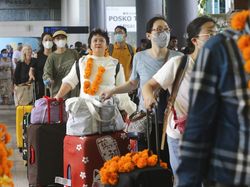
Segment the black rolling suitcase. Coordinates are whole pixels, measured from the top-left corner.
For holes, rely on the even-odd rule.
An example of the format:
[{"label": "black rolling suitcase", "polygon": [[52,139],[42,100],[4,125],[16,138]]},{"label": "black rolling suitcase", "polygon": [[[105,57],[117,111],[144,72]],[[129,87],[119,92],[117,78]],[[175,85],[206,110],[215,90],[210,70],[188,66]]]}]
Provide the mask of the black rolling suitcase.
[{"label": "black rolling suitcase", "polygon": [[[105,185],[105,187],[172,187],[173,185],[173,177],[172,173],[169,169],[165,169],[161,167],[159,161],[158,164],[154,167],[148,167],[141,169],[136,169],[131,172],[127,173],[120,173],[119,176],[119,180],[117,185],[113,186],[109,185]],[[155,107],[152,114],[147,113],[147,138],[148,146],[149,150],[152,150],[150,140],[150,135],[149,130],[152,125],[152,121],[154,118],[155,123],[156,145],[156,150],[158,157],[158,162],[159,160],[159,138],[158,140],[159,135],[159,131],[157,115],[157,108]]]},{"label": "black rolling suitcase", "polygon": [[30,117],[31,113],[30,112],[26,112],[23,117],[23,148],[22,150],[23,160],[27,161],[28,158],[27,147],[28,142],[27,137],[27,128],[29,124],[30,126]]}]

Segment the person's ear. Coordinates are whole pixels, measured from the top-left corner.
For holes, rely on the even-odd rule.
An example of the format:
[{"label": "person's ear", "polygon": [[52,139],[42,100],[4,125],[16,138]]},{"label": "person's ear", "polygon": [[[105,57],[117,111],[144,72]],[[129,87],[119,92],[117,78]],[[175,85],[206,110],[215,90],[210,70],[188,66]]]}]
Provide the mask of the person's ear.
[{"label": "person's ear", "polygon": [[197,40],[199,39],[195,38],[192,38],[191,41],[195,47],[197,44]]},{"label": "person's ear", "polygon": [[151,33],[146,33],[146,37],[149,41],[151,39],[150,34]]}]

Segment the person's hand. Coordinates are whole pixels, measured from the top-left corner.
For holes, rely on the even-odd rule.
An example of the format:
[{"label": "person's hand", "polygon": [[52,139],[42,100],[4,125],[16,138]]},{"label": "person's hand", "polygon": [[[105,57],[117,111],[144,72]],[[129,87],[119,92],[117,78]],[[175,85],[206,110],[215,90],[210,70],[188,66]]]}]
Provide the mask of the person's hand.
[{"label": "person's hand", "polygon": [[35,81],[35,79],[34,75],[30,75],[29,78],[29,82]]},{"label": "person's hand", "polygon": [[151,111],[154,106],[154,104],[155,106],[157,102],[154,97],[145,97],[144,100],[144,105],[147,110]]},{"label": "person's hand", "polygon": [[57,96],[59,95],[55,95],[54,98],[54,100],[55,98],[58,102],[60,97]]},{"label": "person's hand", "polygon": [[43,82],[46,87],[50,87],[51,85],[52,83],[53,85],[53,81],[49,79],[45,80],[43,80]]},{"label": "person's hand", "polygon": [[110,99],[108,98],[112,97],[113,93],[112,88],[111,90],[107,90],[103,91],[100,95],[101,99],[103,100]]}]

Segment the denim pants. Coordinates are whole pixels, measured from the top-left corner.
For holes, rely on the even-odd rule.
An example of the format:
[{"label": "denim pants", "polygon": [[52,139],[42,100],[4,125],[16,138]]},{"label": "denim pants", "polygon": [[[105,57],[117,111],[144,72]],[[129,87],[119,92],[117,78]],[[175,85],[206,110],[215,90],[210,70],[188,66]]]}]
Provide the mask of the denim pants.
[{"label": "denim pants", "polygon": [[176,171],[178,166],[180,162],[179,155],[179,139],[175,139],[168,136],[167,135],[167,139],[168,147],[169,151],[170,163],[174,176],[176,175]]},{"label": "denim pants", "polygon": [[211,184],[207,184],[203,186],[206,187],[249,187],[249,184],[248,186],[242,185],[227,185],[219,183],[215,183]]}]

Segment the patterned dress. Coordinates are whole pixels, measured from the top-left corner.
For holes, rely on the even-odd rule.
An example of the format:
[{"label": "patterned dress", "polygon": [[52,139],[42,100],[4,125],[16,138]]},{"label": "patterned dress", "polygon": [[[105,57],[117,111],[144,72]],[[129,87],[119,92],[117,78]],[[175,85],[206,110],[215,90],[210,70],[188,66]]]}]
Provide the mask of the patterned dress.
[{"label": "patterned dress", "polygon": [[[5,97],[10,102],[11,102],[12,98],[12,86],[13,88],[12,81],[12,63],[10,59],[9,58],[6,62],[1,59],[0,60],[0,98],[1,96],[0,100],[3,101]],[[10,103],[6,103],[9,104],[11,104]]]}]

